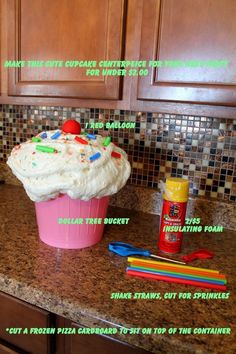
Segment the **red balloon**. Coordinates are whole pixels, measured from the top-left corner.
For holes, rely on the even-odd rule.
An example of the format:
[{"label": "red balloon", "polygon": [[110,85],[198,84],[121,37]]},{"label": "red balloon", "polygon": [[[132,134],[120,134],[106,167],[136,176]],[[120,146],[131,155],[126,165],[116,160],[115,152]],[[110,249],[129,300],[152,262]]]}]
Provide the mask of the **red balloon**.
[{"label": "red balloon", "polygon": [[81,127],[79,123],[75,120],[67,120],[63,125],[62,127],[62,131],[66,133],[76,134],[80,134],[81,132]]}]

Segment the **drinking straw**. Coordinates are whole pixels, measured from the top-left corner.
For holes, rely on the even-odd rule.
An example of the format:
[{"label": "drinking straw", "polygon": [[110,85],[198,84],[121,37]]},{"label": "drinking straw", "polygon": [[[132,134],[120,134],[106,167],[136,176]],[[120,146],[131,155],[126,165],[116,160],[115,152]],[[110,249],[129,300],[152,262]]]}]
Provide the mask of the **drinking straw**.
[{"label": "drinking straw", "polygon": [[193,275],[207,277],[226,277],[217,273],[208,272],[193,270],[185,269],[181,269],[173,267],[154,265],[148,265],[145,263],[139,262],[135,262],[130,264],[133,266],[134,266],[151,269],[162,271],[174,272],[179,273]]},{"label": "drinking straw", "polygon": [[101,157],[101,154],[102,153],[98,152],[94,154],[89,157],[89,160],[92,161],[93,161]]},{"label": "drinking straw", "polygon": [[86,145],[88,145],[88,141],[85,140],[77,136],[73,139],[79,143]]},{"label": "drinking straw", "polygon": [[130,264],[131,267],[134,268],[139,268],[144,270],[153,271],[151,272],[167,273],[175,275],[192,276],[197,277],[195,278],[200,278],[212,280],[218,280],[225,281],[226,283],[226,278],[224,274],[215,274],[209,273],[209,275],[201,274],[190,273],[186,273],[182,271],[175,271],[163,269],[161,269],[150,267],[143,266],[134,264]]},{"label": "drinking straw", "polygon": [[103,144],[104,146],[108,146],[109,145],[111,141],[111,137],[107,136],[104,141]]},{"label": "drinking straw", "polygon": [[44,132],[39,136],[43,139],[47,138],[47,134],[48,133]]},{"label": "drinking straw", "polygon": [[93,134],[86,134],[87,138],[91,139],[96,140],[96,136]]},{"label": "drinking straw", "polygon": [[145,263],[141,265],[152,265],[156,266],[167,267],[172,269],[175,268],[182,271],[183,270],[184,270],[189,273],[194,270],[199,271],[206,273],[210,273],[219,274],[219,271],[215,270],[194,267],[183,265],[172,264],[167,262],[163,262],[150,260],[143,259],[132,257],[128,257],[128,262],[139,265],[142,263]]},{"label": "drinking straw", "polygon": [[218,290],[226,290],[226,286],[200,282],[198,281],[189,280],[176,278],[171,278],[167,276],[164,276],[155,274],[151,274],[138,271],[131,270],[127,270],[127,274],[130,275],[147,278],[147,279],[160,280],[168,282],[184,284],[185,285],[190,285],[204,288],[208,288]]},{"label": "drinking straw", "polygon": [[217,278],[213,278],[211,279],[202,277],[198,277],[190,275],[182,274],[175,274],[168,272],[161,272],[154,270],[154,271],[149,269],[147,270],[142,268],[136,267],[127,267],[127,270],[132,270],[146,272],[144,273],[156,274],[166,276],[168,276],[172,278],[176,278],[194,280],[201,282],[203,282],[215,284],[223,285],[228,281]]},{"label": "drinking straw", "polygon": [[56,139],[61,135],[61,132],[60,131],[56,131],[51,137],[51,139],[55,140]]},{"label": "drinking straw", "polygon": [[32,141],[35,142],[40,142],[43,140],[40,138],[36,137],[32,137]]},{"label": "drinking straw", "polygon": [[52,153],[56,152],[56,149],[53,148],[48,146],[36,145],[36,150],[43,152]]},{"label": "drinking straw", "polygon": [[114,151],[112,151],[111,156],[115,158],[121,158],[121,154]]}]

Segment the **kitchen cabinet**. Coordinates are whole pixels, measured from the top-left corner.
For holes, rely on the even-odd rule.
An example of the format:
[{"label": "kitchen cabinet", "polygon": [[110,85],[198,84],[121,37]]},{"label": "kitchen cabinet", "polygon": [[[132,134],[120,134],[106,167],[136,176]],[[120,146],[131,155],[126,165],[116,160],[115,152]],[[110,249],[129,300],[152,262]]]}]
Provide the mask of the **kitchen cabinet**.
[{"label": "kitchen cabinet", "polygon": [[78,354],[76,353],[85,354],[92,354],[96,353],[111,354],[109,353],[116,354],[121,354],[119,353],[126,354],[148,354],[148,352],[140,349],[135,348],[115,340],[111,340],[111,339],[104,336],[92,335],[87,336],[85,335],[80,335],[76,336],[67,336],[65,339],[66,345],[66,349],[64,354]]},{"label": "kitchen cabinet", "polygon": [[[60,352],[57,354],[78,354],[76,353],[84,354],[92,354],[96,353],[109,354],[118,354],[122,353],[123,354],[146,354],[150,353],[145,350],[133,347],[129,345],[119,341],[107,336],[99,335],[65,335],[63,339],[64,339],[64,345],[65,351],[64,353]],[[70,328],[71,327],[78,329],[78,328],[82,328],[79,324],[60,318],[61,323],[64,323],[64,327]]]},{"label": "kitchen cabinet", "polygon": [[[15,96],[53,97],[108,100],[113,99],[120,99],[122,77],[116,76],[87,76],[85,67],[74,67],[76,61],[120,60],[123,56],[124,44],[125,0],[104,0],[100,1],[94,0],[59,0],[49,0],[34,1],[26,0],[8,0],[8,38],[9,52],[8,61],[19,61],[20,67],[8,69],[8,94]],[[92,65],[91,70],[95,69]],[[43,63],[43,67],[39,66]]]},{"label": "kitchen cabinet", "polygon": [[[223,2],[219,0],[151,0],[143,2],[141,22],[141,37],[139,53],[139,60],[152,60],[158,62],[158,67],[150,68],[148,76],[138,78],[137,100],[154,100],[184,102],[236,106],[236,65],[235,61],[236,51],[235,39],[236,35],[236,1],[230,0]],[[202,61],[200,64],[195,61]]]},{"label": "kitchen cabinet", "polygon": [[[235,38],[236,34],[236,2],[232,0],[223,1],[219,0],[101,0],[85,0],[57,1],[1,0],[2,10],[2,19],[1,28],[2,32],[1,55],[3,64],[6,60],[31,61],[57,61],[45,67],[34,67],[2,68],[2,93],[0,103],[79,107],[162,112],[166,113],[230,118],[234,118],[236,113],[236,64],[234,59],[236,54]],[[144,60],[158,62],[160,67],[148,67],[148,76],[86,76],[86,68],[77,68],[65,67],[66,61],[123,60],[133,61]],[[64,67],[59,67],[62,60]],[[177,61],[177,67],[172,65]]]},{"label": "kitchen cabinet", "polygon": [[[52,349],[53,345],[51,337],[46,335],[23,334],[17,329],[22,328],[36,328],[53,327],[53,315],[46,311],[38,308],[1,292],[0,295],[0,308],[1,318],[0,339],[16,347],[19,353],[26,351],[33,354],[51,354],[53,353]],[[6,328],[13,328],[17,328],[14,334],[9,334],[6,330]],[[4,353],[4,346],[2,343],[2,349],[0,345],[0,353]]]},{"label": "kitchen cabinet", "polygon": [[[1,329],[0,327],[0,354],[78,354],[93,354],[97,352],[105,354],[121,354],[148,354],[149,352],[132,346],[107,336],[98,335],[68,334],[57,334],[57,328],[77,328],[83,328],[82,325],[75,323],[60,316],[57,316],[45,310],[41,309],[1,292],[0,297]],[[31,327],[37,330],[37,328],[55,328],[55,333],[50,335],[38,334],[23,334],[22,332],[26,327],[29,331]],[[15,328],[14,334],[9,334],[5,328]]]}]

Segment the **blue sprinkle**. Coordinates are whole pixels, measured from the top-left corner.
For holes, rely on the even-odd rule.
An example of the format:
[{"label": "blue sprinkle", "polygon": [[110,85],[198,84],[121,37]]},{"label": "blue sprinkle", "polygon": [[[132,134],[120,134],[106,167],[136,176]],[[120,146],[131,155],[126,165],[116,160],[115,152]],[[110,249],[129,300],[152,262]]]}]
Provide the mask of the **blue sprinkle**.
[{"label": "blue sprinkle", "polygon": [[47,134],[48,133],[44,132],[39,136],[43,139],[47,138]]},{"label": "blue sprinkle", "polygon": [[101,157],[101,153],[99,152],[95,153],[95,154],[90,156],[89,159],[91,161],[93,161]]},{"label": "blue sprinkle", "polygon": [[86,137],[90,139],[96,140],[96,136],[92,134],[87,134]]},{"label": "blue sprinkle", "polygon": [[51,138],[52,139],[56,139],[62,134],[60,133],[62,132],[58,131],[52,135]]}]

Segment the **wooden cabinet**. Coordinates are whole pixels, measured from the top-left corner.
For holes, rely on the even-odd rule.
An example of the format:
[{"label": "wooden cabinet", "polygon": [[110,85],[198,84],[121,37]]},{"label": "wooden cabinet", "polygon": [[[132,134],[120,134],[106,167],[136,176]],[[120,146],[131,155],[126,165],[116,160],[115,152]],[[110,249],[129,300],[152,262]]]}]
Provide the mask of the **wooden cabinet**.
[{"label": "wooden cabinet", "polygon": [[[0,103],[103,108],[152,111],[190,115],[200,115],[216,117],[234,118],[236,113],[236,47],[235,43],[236,33],[236,0],[206,0],[120,0],[50,0],[31,1],[27,0],[1,0],[2,12],[1,31],[1,48],[2,64],[7,60],[44,62],[44,67],[33,67],[1,68],[2,87]],[[81,61],[124,60],[132,61],[154,61],[159,63],[158,67],[150,68],[147,76],[86,76],[86,68],[80,67],[74,68],[66,67],[65,62]]]},{"label": "wooden cabinet", "polygon": [[[0,339],[18,348],[17,353],[21,353],[23,350],[33,354],[53,354],[52,348],[53,346],[50,336],[45,335],[25,334],[16,330],[16,333],[10,334],[5,330],[8,328],[40,328],[51,327],[53,326],[52,315],[48,312],[28,304],[11,296],[1,293],[0,294],[0,312],[1,316]],[[0,352],[4,353],[4,346],[2,343],[2,348],[0,345]],[[9,353],[11,353],[10,348],[9,349]]]},{"label": "wooden cabinet", "polygon": [[[69,0],[49,0],[34,1],[26,0],[8,0],[8,35],[9,55],[8,60],[15,60],[24,62],[21,67],[14,69],[9,69],[9,78],[8,91],[9,95],[24,96],[62,97],[94,99],[120,99],[122,77],[116,76],[88,76],[84,67],[73,67],[75,62],[86,61],[119,60],[123,57],[124,45],[125,0]],[[28,61],[38,61],[37,66],[43,61],[43,67],[33,67],[33,62],[28,65]]]},{"label": "wooden cabinet", "polygon": [[[140,349],[114,339],[108,336],[77,334],[57,334],[57,328],[68,328],[73,327],[77,329],[83,327],[76,323],[38,308],[4,293],[0,292],[0,312],[1,316],[0,339],[0,354],[90,354],[98,353],[107,354],[148,354],[147,351]],[[23,331],[25,328],[29,329],[43,329],[50,328],[55,329],[53,334],[46,335],[42,334],[24,334]],[[14,328],[13,333],[9,334],[7,328]]]},{"label": "wooden cabinet", "polygon": [[224,2],[220,0],[150,0],[143,1],[141,25],[140,60],[158,61],[158,67],[150,70],[148,76],[138,78],[137,100],[153,100],[216,104],[236,106],[236,65],[235,61],[236,53],[235,39],[236,35],[236,0],[228,0]]},{"label": "wooden cabinet", "polygon": [[[76,353],[85,354],[92,354],[96,353],[109,354],[148,354],[148,352],[144,350],[131,346],[126,343],[121,342],[110,337],[101,335],[87,335],[80,334],[76,335],[64,335],[64,346],[65,350],[64,354],[78,354]],[[77,329],[83,327],[73,322],[65,320],[65,327],[73,327]],[[60,321],[63,321],[62,317]]]}]

